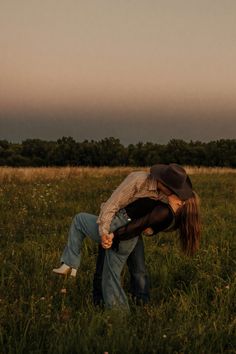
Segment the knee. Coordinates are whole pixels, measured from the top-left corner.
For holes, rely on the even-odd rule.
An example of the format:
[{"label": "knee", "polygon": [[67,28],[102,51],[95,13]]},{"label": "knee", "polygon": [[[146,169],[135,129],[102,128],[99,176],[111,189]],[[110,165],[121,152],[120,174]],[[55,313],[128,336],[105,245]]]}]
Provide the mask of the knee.
[{"label": "knee", "polygon": [[133,274],[130,280],[131,282],[131,286],[133,290],[136,295],[142,293],[148,293],[149,285],[149,281],[148,277],[146,273],[136,273],[134,274]]},{"label": "knee", "polygon": [[131,275],[140,274],[145,274],[147,273],[145,263],[144,257],[139,257],[139,255],[135,255],[135,258],[132,259],[132,262],[128,257],[127,263],[129,271]]},{"label": "knee", "polygon": [[76,214],[73,220],[73,221],[77,228],[79,228],[82,224],[84,219],[85,213],[81,212],[77,214]]},{"label": "knee", "polygon": [[131,273],[133,274],[131,276],[134,281],[139,284],[143,284],[146,283],[146,282],[148,278],[148,276],[146,272],[139,272],[135,273]]},{"label": "knee", "polygon": [[76,220],[79,220],[83,218],[85,213],[81,212],[75,215]]}]

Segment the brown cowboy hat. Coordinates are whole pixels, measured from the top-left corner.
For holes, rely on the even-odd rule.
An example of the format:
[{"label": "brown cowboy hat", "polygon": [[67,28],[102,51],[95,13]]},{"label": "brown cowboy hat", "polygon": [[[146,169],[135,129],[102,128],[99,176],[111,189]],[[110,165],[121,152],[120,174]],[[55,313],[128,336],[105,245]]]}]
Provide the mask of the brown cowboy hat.
[{"label": "brown cowboy hat", "polygon": [[190,199],[193,195],[192,184],[190,179],[183,167],[174,163],[169,164],[156,164],[150,168],[150,175],[161,182],[167,187],[175,193],[180,199],[185,200]]}]

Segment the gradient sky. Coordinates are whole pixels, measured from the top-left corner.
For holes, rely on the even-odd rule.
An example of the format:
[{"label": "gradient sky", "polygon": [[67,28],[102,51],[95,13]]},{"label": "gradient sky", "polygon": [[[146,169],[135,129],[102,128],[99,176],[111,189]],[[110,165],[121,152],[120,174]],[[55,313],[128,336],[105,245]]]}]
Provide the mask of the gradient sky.
[{"label": "gradient sky", "polygon": [[123,143],[142,141],[166,142],[172,138],[177,138],[207,141],[223,138],[236,138],[236,0],[230,0],[82,0],[36,0],[0,0],[0,139],[19,141],[28,138],[56,139],[64,135],[72,135],[76,140],[97,139],[112,136],[120,138]]}]

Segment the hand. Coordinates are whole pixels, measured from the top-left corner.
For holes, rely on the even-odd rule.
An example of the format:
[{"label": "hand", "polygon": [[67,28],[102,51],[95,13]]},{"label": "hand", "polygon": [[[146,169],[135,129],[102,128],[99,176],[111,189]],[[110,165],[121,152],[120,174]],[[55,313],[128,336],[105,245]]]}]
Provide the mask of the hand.
[{"label": "hand", "polygon": [[152,228],[150,227],[149,227],[147,228],[143,231],[143,234],[146,236],[152,236],[154,232]]},{"label": "hand", "polygon": [[114,235],[113,233],[109,233],[111,234],[106,235],[108,234],[103,234],[101,237],[101,244],[104,249],[108,249],[112,246]]},{"label": "hand", "polygon": [[174,194],[173,194],[169,196],[168,197],[169,203],[172,208],[174,212],[175,213],[184,203],[179,197]]}]

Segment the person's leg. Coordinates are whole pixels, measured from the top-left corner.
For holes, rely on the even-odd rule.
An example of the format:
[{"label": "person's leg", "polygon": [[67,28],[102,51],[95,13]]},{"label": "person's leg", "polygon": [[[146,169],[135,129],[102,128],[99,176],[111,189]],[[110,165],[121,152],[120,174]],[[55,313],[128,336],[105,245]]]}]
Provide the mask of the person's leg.
[{"label": "person's leg", "polygon": [[93,301],[94,305],[100,305],[104,303],[102,291],[102,276],[103,268],[105,257],[105,249],[99,243],[98,250],[98,254],[96,262],[96,269],[94,274],[93,283]]},{"label": "person's leg", "polygon": [[136,245],[132,252],[130,254],[127,260],[127,263],[130,274],[130,291],[136,304],[145,304],[149,301],[150,297],[149,292],[149,281],[147,273],[145,266],[144,246],[142,237],[140,236]]},{"label": "person's leg", "polygon": [[[149,281],[145,266],[145,260],[143,240],[141,236],[140,236],[133,250],[128,257],[127,262],[128,267],[130,275],[130,290],[131,294],[137,305],[145,304],[149,301],[150,297],[149,292]],[[93,283],[93,299],[94,305],[99,305],[104,302],[102,294],[102,274],[105,256],[105,248],[104,250],[100,244],[98,247],[98,254],[96,264],[96,269],[94,274]]]},{"label": "person's leg", "polygon": [[70,227],[68,241],[66,246],[61,257],[61,262],[71,267],[76,269],[79,267],[81,259],[81,250],[83,241],[86,236],[97,242],[100,242],[100,237],[98,228],[98,224],[96,222],[97,216],[91,214],[85,213],[78,213],[74,218]]},{"label": "person's leg", "polygon": [[127,309],[129,309],[128,300],[122,287],[120,279],[121,272],[128,257],[134,248],[138,240],[138,236],[134,238],[129,240],[119,242],[119,249],[116,253],[113,249],[106,250],[105,254],[105,258],[102,277],[102,286],[104,302],[106,307],[110,308],[114,306],[121,306]]}]

